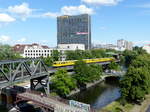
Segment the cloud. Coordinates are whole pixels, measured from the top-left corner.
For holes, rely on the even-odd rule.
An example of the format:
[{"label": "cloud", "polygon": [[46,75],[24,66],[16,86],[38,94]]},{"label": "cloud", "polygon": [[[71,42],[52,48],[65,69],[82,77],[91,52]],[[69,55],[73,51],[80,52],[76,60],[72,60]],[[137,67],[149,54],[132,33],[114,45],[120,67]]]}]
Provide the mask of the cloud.
[{"label": "cloud", "polygon": [[22,18],[22,20],[26,20],[26,18],[30,16],[32,14],[33,10],[34,9],[29,8],[29,4],[27,3],[21,3],[23,4],[13,6],[9,6],[7,10],[9,10],[7,11],[13,14],[17,14],[16,15]]},{"label": "cloud", "polygon": [[116,5],[120,2],[124,0],[80,0],[83,2],[88,4],[97,5]]},{"label": "cloud", "polygon": [[17,40],[12,38],[11,36],[5,35],[0,35],[0,43],[5,44],[13,45],[19,43],[26,43],[27,42],[27,38],[21,38]]},{"label": "cloud", "polygon": [[26,38],[22,38],[18,40],[17,41],[17,42],[22,43],[26,42],[28,40]]},{"label": "cloud", "polygon": [[0,23],[7,23],[14,22],[16,19],[12,17],[5,13],[0,13]]},{"label": "cloud", "polygon": [[45,13],[38,17],[45,17],[56,18],[57,16],[66,15],[71,15],[84,14],[84,13],[92,15],[90,14],[94,14],[94,9],[86,7],[85,5],[81,5],[77,6],[63,6],[60,11],[61,12],[49,12]]},{"label": "cloud", "polygon": [[80,5],[78,6],[65,6],[61,8],[61,14],[62,14],[66,15],[64,14],[69,15],[82,14],[84,13],[89,14],[93,14],[94,12],[95,11],[91,8],[89,8],[84,5]]},{"label": "cloud", "polygon": [[11,38],[10,37],[5,35],[1,35],[0,38],[0,42],[2,43],[6,43],[10,42]]},{"label": "cloud", "polygon": [[48,12],[43,14],[42,13],[42,17],[46,17],[55,18],[61,14],[58,13]]}]

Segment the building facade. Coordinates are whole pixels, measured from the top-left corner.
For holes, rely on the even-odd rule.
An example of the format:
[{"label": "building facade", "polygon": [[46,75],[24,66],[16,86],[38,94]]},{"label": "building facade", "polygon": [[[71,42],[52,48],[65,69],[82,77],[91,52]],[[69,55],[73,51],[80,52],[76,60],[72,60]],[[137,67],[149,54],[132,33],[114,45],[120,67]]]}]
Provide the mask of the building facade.
[{"label": "building facade", "polygon": [[112,49],[117,50],[117,46],[113,44],[97,44],[92,48],[96,48],[107,49]]},{"label": "building facade", "polygon": [[125,39],[119,39],[121,40],[117,40],[117,44],[118,50],[122,50],[120,51],[127,50],[132,50],[133,46],[133,43],[129,41],[123,40]]},{"label": "building facade", "polygon": [[150,54],[150,44],[146,44],[148,45],[144,45],[143,48],[145,51],[146,49],[146,52]]},{"label": "building facade", "polygon": [[85,45],[83,44],[58,44],[57,48],[59,49],[63,49],[76,50],[85,50]]},{"label": "building facade", "polygon": [[61,57],[60,55],[60,60],[64,61],[66,58],[65,52],[67,51],[76,50],[85,50],[85,48],[84,44],[61,44],[54,48],[49,48],[48,46],[40,45],[35,43],[33,44],[23,44],[25,45],[18,44],[13,47],[13,49],[14,51],[19,53],[22,57],[27,58],[31,58],[46,57],[51,57],[54,50],[58,50],[59,53],[60,51]]},{"label": "building facade", "polygon": [[72,16],[64,15],[66,16],[61,16],[57,17],[57,45],[60,44],[84,44],[86,49],[91,49],[91,17],[87,14],[83,14],[81,15]]}]

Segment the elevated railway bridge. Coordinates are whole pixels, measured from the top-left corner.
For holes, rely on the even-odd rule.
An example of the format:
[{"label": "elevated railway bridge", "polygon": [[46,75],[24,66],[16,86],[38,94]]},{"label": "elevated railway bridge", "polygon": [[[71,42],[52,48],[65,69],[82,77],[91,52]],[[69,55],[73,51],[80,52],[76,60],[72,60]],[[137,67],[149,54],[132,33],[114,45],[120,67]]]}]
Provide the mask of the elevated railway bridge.
[{"label": "elevated railway bridge", "polygon": [[[44,87],[46,94],[48,94],[50,93],[49,82],[50,84],[50,79],[49,77],[56,72],[56,68],[48,68],[44,63],[42,59],[38,58],[36,59],[24,59],[12,60],[8,60],[0,61],[0,103],[4,103],[1,101],[5,100],[9,107],[9,104],[12,104],[13,100],[13,96],[11,92],[9,91],[9,87],[10,87],[17,84],[18,83],[20,83],[24,81],[30,81],[31,89],[31,90],[35,90],[36,86],[40,84],[40,85]],[[107,61],[102,61],[96,62],[94,63],[98,63],[102,65],[108,64],[112,61],[109,60]],[[73,65],[68,65],[66,66],[62,66],[65,67],[68,71],[72,69],[73,69]],[[116,62],[118,61],[117,59]],[[18,97],[20,98],[19,95]],[[30,100],[32,100],[31,98]]]}]

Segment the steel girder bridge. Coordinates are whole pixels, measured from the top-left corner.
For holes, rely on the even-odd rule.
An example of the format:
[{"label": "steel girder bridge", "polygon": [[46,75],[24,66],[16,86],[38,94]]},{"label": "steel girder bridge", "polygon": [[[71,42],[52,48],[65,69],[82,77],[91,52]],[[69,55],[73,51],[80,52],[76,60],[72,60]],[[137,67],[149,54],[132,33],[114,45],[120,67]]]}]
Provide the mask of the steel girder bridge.
[{"label": "steel girder bridge", "polygon": [[[47,94],[50,92],[49,89],[49,80],[50,74],[52,74],[56,72],[56,69],[52,68],[53,69],[48,69],[41,58],[31,59],[32,58],[28,59],[24,59],[10,60],[6,60],[0,61],[0,89],[5,88],[3,87],[11,86],[17,83],[24,82],[22,81],[30,80],[31,90],[34,90],[39,84],[43,86]],[[68,71],[73,69],[73,66],[67,66],[65,67]],[[111,62],[103,62],[98,64],[102,65],[106,65],[110,63]],[[119,60],[115,61],[118,62]]]},{"label": "steel girder bridge", "polygon": [[26,59],[10,60],[6,60],[0,61],[0,89],[1,89],[8,86],[12,86],[16,83],[18,83],[22,82],[26,80],[30,80],[31,90],[36,88],[37,85],[40,84],[43,86],[47,93],[49,93],[49,74],[47,68],[44,63],[42,59],[38,58],[34,59]]}]

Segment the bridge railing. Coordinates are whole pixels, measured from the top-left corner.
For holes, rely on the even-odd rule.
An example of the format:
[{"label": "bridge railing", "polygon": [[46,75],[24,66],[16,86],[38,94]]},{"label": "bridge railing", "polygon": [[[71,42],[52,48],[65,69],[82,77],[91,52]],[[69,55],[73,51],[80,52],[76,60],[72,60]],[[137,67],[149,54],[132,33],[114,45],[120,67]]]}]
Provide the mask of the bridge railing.
[{"label": "bridge railing", "polygon": [[42,92],[35,91],[27,90],[26,92],[33,94],[40,95],[44,96],[42,97],[47,97],[53,99],[53,100],[57,100],[58,101],[69,105],[69,101],[60,97],[50,96],[51,95],[47,96],[47,95],[42,93]]},{"label": "bridge railing", "polygon": [[[69,105],[69,101],[60,97],[50,96],[45,95],[47,94],[41,94],[41,92],[28,90],[26,92],[33,94],[40,95],[44,96],[42,97],[47,97],[56,101],[62,102],[63,103]],[[91,107],[90,112],[96,112],[96,111],[93,107],[92,109]]]}]

